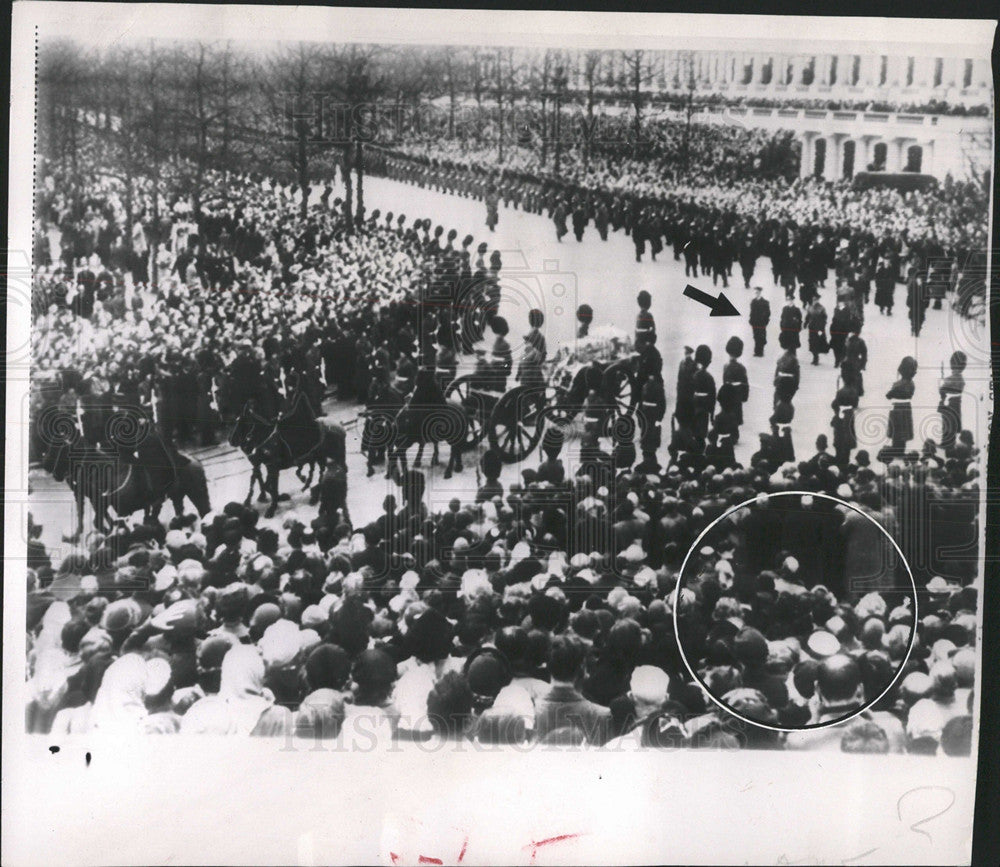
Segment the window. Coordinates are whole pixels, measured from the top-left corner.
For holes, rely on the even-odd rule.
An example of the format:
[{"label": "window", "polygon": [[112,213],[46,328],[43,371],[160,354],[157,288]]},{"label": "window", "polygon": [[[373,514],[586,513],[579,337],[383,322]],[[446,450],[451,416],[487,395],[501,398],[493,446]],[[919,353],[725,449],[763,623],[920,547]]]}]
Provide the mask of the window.
[{"label": "window", "polygon": [[851,77],[850,83],[854,86],[858,84],[860,77],[860,66],[861,60],[860,56],[854,56],[852,64]]},{"label": "window", "polygon": [[843,150],[843,156],[842,173],[843,177],[849,179],[853,177],[854,171],[854,166],[856,154],[856,144],[853,140],[849,140],[844,143]]},{"label": "window", "polygon": [[823,177],[825,168],[826,158],[826,151],[827,143],[825,138],[818,138],[815,143],[814,148],[814,155],[813,176],[819,178]]},{"label": "window", "polygon": [[963,80],[962,87],[967,88],[971,87],[972,82],[973,62],[971,59],[964,60]]},{"label": "window", "polygon": [[934,69],[932,86],[936,88],[941,86],[943,78],[943,62],[942,58],[936,58],[934,62]]},{"label": "window", "polygon": [[922,166],[922,155],[923,151],[921,146],[917,145],[912,145],[907,148],[907,160],[903,171],[907,172],[920,173]]},{"label": "window", "polygon": [[835,84],[838,80],[838,62],[839,58],[837,56],[833,56],[831,60],[830,71],[830,85]]},{"label": "window", "polygon": [[878,84],[881,86],[885,85],[887,81],[888,65],[888,57],[884,55],[880,57],[880,67]]},{"label": "window", "polygon": [[815,58],[810,58],[803,68],[802,83],[806,85],[810,85],[814,83],[815,75]]},{"label": "window", "polygon": [[886,167],[888,148],[886,142],[877,142],[873,149],[873,158],[872,162],[869,166],[869,170],[874,171],[884,171]]},{"label": "window", "polygon": [[910,57],[907,60],[905,86],[909,87],[912,86],[914,78],[914,58]]}]

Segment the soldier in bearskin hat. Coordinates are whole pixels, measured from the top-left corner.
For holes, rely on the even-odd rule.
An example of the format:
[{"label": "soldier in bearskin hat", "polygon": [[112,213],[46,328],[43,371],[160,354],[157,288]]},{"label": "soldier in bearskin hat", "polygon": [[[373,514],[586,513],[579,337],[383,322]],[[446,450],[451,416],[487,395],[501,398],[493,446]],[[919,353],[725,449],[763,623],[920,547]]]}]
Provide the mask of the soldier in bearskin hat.
[{"label": "soldier in bearskin hat", "polygon": [[712,359],[711,349],[707,345],[701,344],[695,351],[694,360],[696,367],[692,380],[693,396],[693,432],[702,442],[706,439],[710,422],[714,414],[715,410],[717,392],[714,378],[708,369]]},{"label": "soldier in bearskin hat", "polygon": [[749,399],[749,386],[746,368],[739,360],[744,350],[744,343],[739,337],[733,336],[726,342],[726,352],[729,358],[723,370],[723,382],[718,393],[718,402],[723,411],[731,415],[736,429],[730,433],[734,436],[733,443],[738,442],[739,427],[743,422],[743,404]]}]

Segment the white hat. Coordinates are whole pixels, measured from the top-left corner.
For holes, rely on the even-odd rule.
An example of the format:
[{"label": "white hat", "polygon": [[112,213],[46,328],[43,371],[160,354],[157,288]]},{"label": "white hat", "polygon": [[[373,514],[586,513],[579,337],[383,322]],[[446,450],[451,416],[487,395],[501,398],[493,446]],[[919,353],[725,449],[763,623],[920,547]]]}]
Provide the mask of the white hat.
[{"label": "white hat", "polygon": [[650,665],[643,665],[635,668],[632,673],[630,681],[630,691],[634,698],[647,704],[661,705],[666,699],[670,680],[668,675],[661,668]]}]

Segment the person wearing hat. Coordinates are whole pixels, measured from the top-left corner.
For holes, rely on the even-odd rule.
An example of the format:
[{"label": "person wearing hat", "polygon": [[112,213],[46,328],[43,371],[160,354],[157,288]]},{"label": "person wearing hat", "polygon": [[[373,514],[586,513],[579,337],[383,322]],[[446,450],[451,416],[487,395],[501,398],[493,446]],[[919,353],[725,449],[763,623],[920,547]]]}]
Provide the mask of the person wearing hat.
[{"label": "person wearing hat", "polygon": [[712,351],[707,345],[703,344],[696,349],[694,360],[696,367],[691,381],[692,397],[692,428],[693,432],[700,442],[704,443],[707,436],[710,421],[714,415],[716,402],[716,387],[714,378],[708,369],[712,359]]},{"label": "person wearing hat", "polygon": [[894,303],[894,299],[896,280],[895,270],[888,256],[882,254],[879,258],[874,272],[875,292],[875,304],[883,315],[891,316]]},{"label": "person wearing hat", "polygon": [[546,428],[541,444],[544,457],[537,470],[539,482],[547,482],[553,485],[562,485],[565,479],[565,468],[559,458],[563,445],[565,436],[561,429],[554,425]]},{"label": "person wearing hat", "polygon": [[667,700],[670,678],[663,669],[652,665],[643,665],[635,667],[630,677],[629,688],[625,694],[613,700],[609,708],[613,719],[613,730],[617,735],[604,746],[608,749],[614,749],[632,744],[637,745],[641,740],[645,723],[651,716],[659,714]]},{"label": "person wearing hat", "polygon": [[577,321],[579,325],[577,333],[577,338],[584,338],[588,336],[590,326],[593,320],[593,310],[591,306],[587,304],[583,304],[578,307],[576,314]]},{"label": "person wearing hat", "polygon": [[908,316],[911,327],[911,336],[919,338],[930,300],[926,285],[925,276],[915,262],[910,268],[910,272],[907,279],[907,293],[906,304],[909,312]]},{"label": "person wearing hat", "polygon": [[749,324],[753,332],[754,346],[754,357],[763,357],[765,346],[767,342],[766,330],[771,318],[771,311],[769,301],[763,297],[763,288],[757,285],[754,289],[754,296],[750,304]]},{"label": "person wearing hat", "polygon": [[947,457],[953,454],[957,434],[962,428],[962,395],[965,389],[963,373],[967,364],[967,357],[963,351],[955,351],[949,359],[950,375],[942,379],[939,389],[940,398],[938,408],[942,423],[942,431],[940,444]]},{"label": "person wearing hat", "polygon": [[837,300],[831,319],[829,344],[834,354],[834,366],[839,367],[844,359],[847,336],[856,328],[857,323],[847,297],[838,291]]},{"label": "person wearing hat", "polygon": [[557,241],[561,243],[562,238],[567,234],[568,228],[566,223],[569,213],[566,202],[560,198],[551,215],[556,228]]},{"label": "person wearing hat", "polygon": [[688,427],[692,425],[694,416],[693,401],[693,378],[698,366],[694,359],[694,349],[686,344],[683,349],[684,355],[679,365],[675,392],[676,400],[674,415],[678,426]]},{"label": "person wearing hat", "polygon": [[912,409],[910,403],[915,391],[914,378],[917,371],[917,362],[912,356],[905,356],[898,366],[899,377],[886,394],[886,399],[893,401],[889,416],[887,432],[891,442],[891,450],[889,454],[893,457],[902,456],[908,443],[914,437]]},{"label": "person wearing hat", "polygon": [[655,473],[659,471],[660,466],[657,460],[657,453],[662,441],[661,427],[666,408],[666,395],[661,373],[657,371],[650,371],[642,385],[638,411],[641,428],[640,446],[643,459],[637,468],[645,472]]},{"label": "person wearing hat", "polygon": [[808,309],[803,325],[809,331],[808,342],[809,351],[813,357],[812,363],[815,367],[819,362],[819,355],[824,354],[830,350],[826,335],[827,312],[817,296]]},{"label": "person wearing hat", "polygon": [[845,361],[841,368],[841,377],[842,383],[836,394],[831,406],[834,412],[831,422],[836,465],[843,471],[847,471],[851,451],[858,446],[854,423],[854,418],[859,402],[859,395],[853,381],[851,365]]},{"label": "person wearing hat", "polygon": [[739,428],[743,423],[743,404],[749,399],[749,386],[746,368],[739,360],[744,350],[744,343],[739,337],[733,336],[728,340],[725,348],[729,359],[723,369],[723,383],[719,390],[718,399],[720,408],[730,415],[735,429],[732,440],[735,445],[739,440]]},{"label": "person wearing hat", "polygon": [[644,346],[655,344],[656,339],[655,324],[653,317],[650,312],[651,304],[651,295],[647,290],[641,290],[637,296],[639,311],[636,319],[634,345],[638,350]]}]

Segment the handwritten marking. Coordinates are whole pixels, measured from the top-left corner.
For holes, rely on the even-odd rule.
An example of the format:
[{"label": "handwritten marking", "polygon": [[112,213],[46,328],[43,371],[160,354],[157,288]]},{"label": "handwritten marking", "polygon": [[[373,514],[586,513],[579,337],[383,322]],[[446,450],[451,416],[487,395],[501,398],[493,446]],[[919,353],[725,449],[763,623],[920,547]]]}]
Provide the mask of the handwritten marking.
[{"label": "handwritten marking", "polygon": [[840,863],[847,864],[865,857],[877,851],[879,847],[875,847],[869,850],[868,850],[850,858],[845,859]]},{"label": "handwritten marking", "polygon": [[51,754],[55,754],[59,752],[60,751],[60,747],[56,745],[49,746],[49,750]]},{"label": "handwritten marking", "polygon": [[92,758],[91,754],[92,753],[88,752],[85,755],[85,760],[86,766],[90,767],[89,766],[91,762]]},{"label": "handwritten marking", "polygon": [[904,793],[897,802],[897,817],[902,822],[902,802],[912,794],[922,791],[940,791],[947,792],[951,799],[945,807],[936,813],[916,822],[910,826],[910,830],[920,834],[926,836],[929,842],[933,843],[932,835],[927,831],[919,827],[948,812],[955,803],[957,799],[955,793],[950,788],[941,786],[924,786],[912,789]]},{"label": "handwritten marking", "polygon": [[467,834],[464,838],[462,846],[459,854],[457,859],[458,863],[462,862],[466,853],[469,840]]},{"label": "handwritten marking", "polygon": [[443,865],[442,859],[421,855],[418,859],[418,863],[423,864],[439,865]]},{"label": "handwritten marking", "polygon": [[534,865],[538,849],[544,846],[576,838],[582,835],[575,833],[570,833],[548,838],[528,844],[529,845],[522,848],[526,849],[531,848],[531,854],[530,863]]}]

